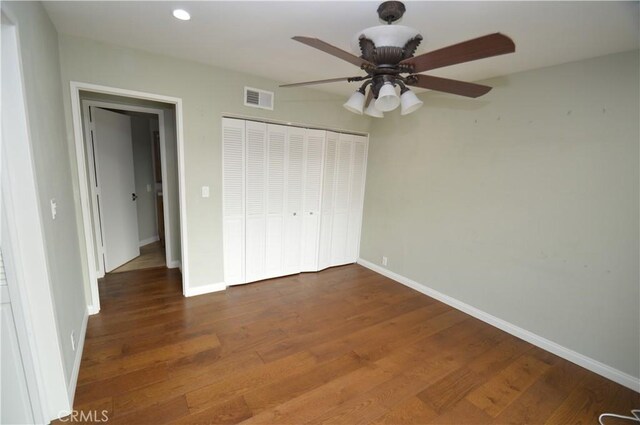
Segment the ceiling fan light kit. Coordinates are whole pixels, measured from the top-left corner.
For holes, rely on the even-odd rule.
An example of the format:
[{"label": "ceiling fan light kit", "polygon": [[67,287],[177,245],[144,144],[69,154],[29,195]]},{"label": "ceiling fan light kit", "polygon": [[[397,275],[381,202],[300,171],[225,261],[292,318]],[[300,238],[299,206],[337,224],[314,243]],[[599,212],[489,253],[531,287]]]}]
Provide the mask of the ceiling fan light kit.
[{"label": "ceiling fan light kit", "polygon": [[394,85],[391,81],[383,82],[382,86],[378,90],[378,94],[375,101],[375,107],[379,110],[383,112],[388,112],[393,110],[397,108],[400,103],[400,99],[396,93]]},{"label": "ceiling fan light kit", "polygon": [[365,97],[364,93],[359,90],[357,90],[348,100],[343,106],[348,110],[357,114],[362,115],[365,101]]},{"label": "ceiling fan light kit", "polygon": [[401,115],[406,115],[411,113],[418,109],[422,106],[424,102],[419,99],[414,92],[413,92],[408,89],[402,93],[400,97],[401,109]]},{"label": "ceiling fan light kit", "polygon": [[384,116],[383,112],[377,109],[375,105],[375,102],[369,102],[369,104],[365,110],[364,113],[369,116],[376,118],[384,118]]},{"label": "ceiling fan light kit", "polygon": [[[420,108],[424,104],[407,86],[417,87],[474,98],[486,94],[492,87],[461,81],[419,74],[426,71],[452,65],[514,52],[516,44],[508,37],[499,33],[494,33],[416,56],[414,55],[423,38],[414,28],[392,24],[403,16],[406,9],[403,3],[398,1],[385,1],[377,9],[379,18],[388,24],[371,27],[359,32],[355,37],[354,48],[360,55],[359,57],[316,38],[296,36],[294,40],[315,48],[358,66],[368,75],[363,76],[347,77],[282,85],[281,87],[288,87],[344,81],[351,82],[364,82],[343,106],[349,111],[374,117],[384,117],[383,112],[389,112],[401,105],[401,115],[407,115]],[[396,92],[396,87],[400,88],[400,97]]]}]

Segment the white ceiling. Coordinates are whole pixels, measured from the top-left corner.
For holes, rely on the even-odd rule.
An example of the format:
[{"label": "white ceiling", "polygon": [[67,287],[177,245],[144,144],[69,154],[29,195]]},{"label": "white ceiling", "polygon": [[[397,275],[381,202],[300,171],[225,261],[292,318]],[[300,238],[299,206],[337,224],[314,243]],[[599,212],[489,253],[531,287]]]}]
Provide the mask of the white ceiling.
[{"label": "white ceiling", "polygon": [[[331,56],[290,39],[293,35],[313,36],[349,51],[354,34],[361,29],[379,24],[376,10],[379,2],[362,1],[350,2],[341,1],[325,2],[312,1],[206,2],[171,1],[159,2],[55,1],[45,2],[45,6],[58,31],[115,44],[210,64],[215,66],[249,73],[284,82],[294,82],[355,75],[361,74],[356,67]],[[640,2],[483,2],[442,2],[406,1],[407,12],[400,23],[418,29],[425,38],[416,55],[425,52],[490,33],[501,32],[513,38],[516,44],[516,53],[436,70],[433,75],[472,81],[638,48],[640,35],[639,11]],[[316,87],[329,92],[348,94],[355,88],[347,83],[334,83]],[[192,20],[185,22],[176,20],[170,13],[178,6],[191,12]]]}]

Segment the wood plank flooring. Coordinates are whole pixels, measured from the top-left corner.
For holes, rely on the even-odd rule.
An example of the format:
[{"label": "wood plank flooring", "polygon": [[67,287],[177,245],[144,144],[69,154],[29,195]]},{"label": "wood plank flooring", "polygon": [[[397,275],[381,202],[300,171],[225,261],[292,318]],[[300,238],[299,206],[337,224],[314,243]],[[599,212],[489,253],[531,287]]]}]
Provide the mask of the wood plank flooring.
[{"label": "wood plank flooring", "polygon": [[165,250],[160,241],[157,241],[140,247],[140,256],[139,256],[110,272],[111,273],[118,273],[142,269],[161,267],[166,267],[165,254]]},{"label": "wood plank flooring", "polygon": [[89,319],[74,408],[85,413],[105,410],[111,424],[305,424],[378,424],[431,423],[444,424],[597,423],[597,416],[604,411],[626,414],[640,406],[640,395],[360,266],[352,265],[230,288],[225,292],[186,298],[182,297],[181,277],[178,271],[160,268],[108,275],[100,284],[102,311]]}]

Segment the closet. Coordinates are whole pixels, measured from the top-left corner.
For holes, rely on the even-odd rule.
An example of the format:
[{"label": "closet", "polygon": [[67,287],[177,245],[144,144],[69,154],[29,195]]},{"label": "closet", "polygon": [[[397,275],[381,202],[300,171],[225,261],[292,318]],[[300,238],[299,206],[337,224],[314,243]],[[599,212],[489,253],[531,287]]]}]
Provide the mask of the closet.
[{"label": "closet", "polygon": [[317,271],[328,267],[356,262],[358,256],[366,169],[367,137],[322,130],[272,124],[232,118],[222,118],[223,172],[223,243],[225,284],[230,285],[246,283],[295,273]]}]

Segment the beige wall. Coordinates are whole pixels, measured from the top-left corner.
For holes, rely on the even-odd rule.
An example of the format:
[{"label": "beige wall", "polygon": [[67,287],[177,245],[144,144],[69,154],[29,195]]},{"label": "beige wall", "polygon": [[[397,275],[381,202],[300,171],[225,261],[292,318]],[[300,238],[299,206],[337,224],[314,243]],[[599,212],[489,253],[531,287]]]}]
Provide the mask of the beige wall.
[{"label": "beige wall", "polygon": [[379,265],[382,256],[388,256],[388,269],[633,376],[640,377],[639,202],[639,68],[637,51],[520,73],[485,82],[496,88],[483,98],[473,100],[438,94],[424,95],[425,107],[406,118],[394,113],[372,125],[370,143],[361,257]]},{"label": "beige wall", "polygon": [[[341,106],[344,98],[308,89],[279,89],[276,82],[195,63],[60,34],[59,43],[62,66],[62,77],[69,146],[73,146],[69,86],[69,81],[78,81],[177,97],[183,99],[184,121],[185,161],[189,263],[188,268],[192,286],[223,282],[221,207],[221,116],[228,113],[358,131],[368,131],[369,122],[367,118],[347,113]],[[243,107],[243,89],[244,85],[275,91],[275,111]],[[211,198],[201,198],[201,188],[204,184],[211,187]],[[77,175],[73,177],[77,190]]]}]

